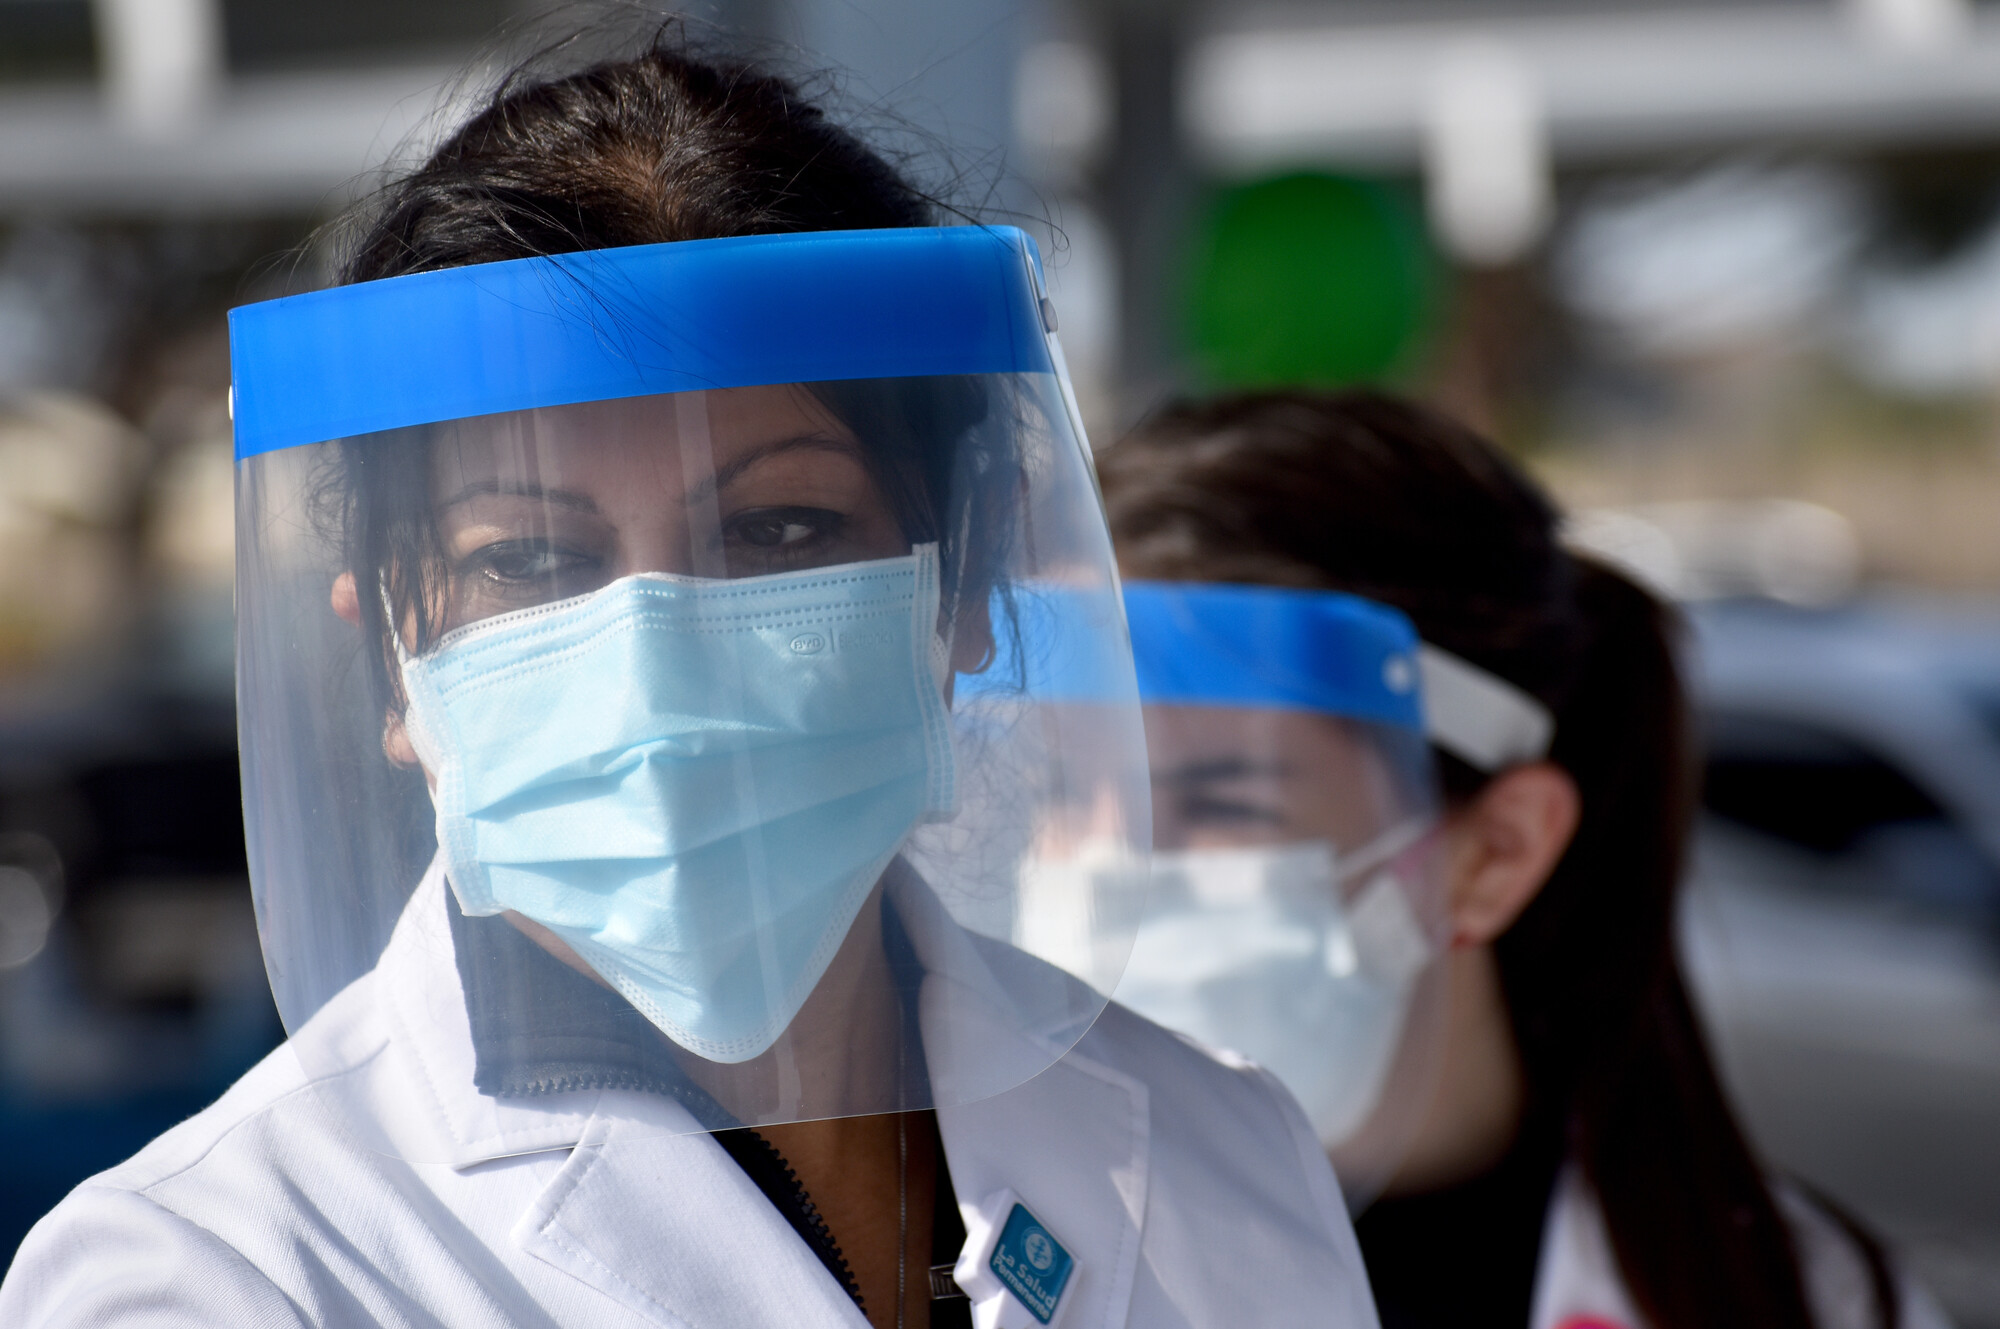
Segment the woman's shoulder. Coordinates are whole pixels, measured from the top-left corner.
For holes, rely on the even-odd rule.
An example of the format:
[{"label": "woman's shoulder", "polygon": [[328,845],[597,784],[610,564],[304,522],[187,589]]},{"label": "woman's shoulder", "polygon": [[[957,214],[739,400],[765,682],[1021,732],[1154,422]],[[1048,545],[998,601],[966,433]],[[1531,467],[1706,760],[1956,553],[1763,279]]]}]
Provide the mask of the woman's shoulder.
[{"label": "woman's shoulder", "polygon": [[1255,1146],[1261,1156],[1281,1156],[1292,1162],[1300,1153],[1324,1165],[1324,1153],[1304,1115],[1288,1091],[1264,1068],[1231,1052],[1215,1049],[1167,1029],[1113,1000],[1077,1046],[1077,1054],[1127,1073],[1148,1086],[1156,1121],[1172,1129],[1184,1125],[1213,1137],[1218,1145],[1238,1140]]},{"label": "woman's shoulder", "polygon": [[304,1325],[290,1298],[223,1238],[107,1174],[84,1183],[30,1231],[0,1284],[0,1323],[49,1329],[143,1322],[148,1325],[194,1327],[213,1324]]},{"label": "woman's shoulder", "polygon": [[[1197,1206],[1242,1237],[1283,1249],[1311,1246],[1340,1266],[1359,1270],[1360,1255],[1336,1176],[1316,1135],[1296,1101],[1267,1070],[1231,1053],[1215,1050],[1166,1029],[1114,1001],[1077,1046],[1075,1055],[1117,1070],[1146,1086],[1156,1193],[1149,1197],[1148,1214]],[[1187,1224],[1185,1213],[1172,1221]]]},{"label": "woman's shoulder", "polygon": [[[225,1171],[246,1155],[268,1153],[273,1140],[294,1140],[313,1133],[314,1126],[337,1133],[304,1066],[308,1058],[327,1065],[338,1055],[351,1065],[365,1064],[382,1041],[366,976],[338,994],[296,1034],[279,1045],[246,1072],[212,1104],[157,1137],[128,1160],[86,1181],[79,1190],[118,1190],[149,1194],[171,1188],[190,1175]],[[317,1054],[301,1054],[301,1043],[317,1048]]]},{"label": "woman's shoulder", "polygon": [[[301,1041],[353,1055],[357,1041],[379,1045],[380,1037],[371,1037],[374,1013],[365,978],[337,995],[293,1037],[280,1044],[234,1082],[215,1102],[157,1137],[128,1160],[85,1181],[78,1192],[124,1191],[148,1195],[169,1191],[190,1177],[225,1172],[247,1155],[269,1153],[272,1140],[302,1138],[317,1123],[323,1130],[333,1130],[299,1053]],[[349,1058],[359,1064],[370,1059],[365,1051]]]},{"label": "woman's shoulder", "polygon": [[265,1229],[278,1241],[272,1199],[298,1178],[323,1166],[327,1150],[310,1148],[309,1141],[337,1137],[289,1041],[268,1054],[214,1103],[152,1141],[130,1159],[81,1183],[28,1233],[0,1285],[0,1323],[41,1325],[100,1324],[139,1314],[159,1324],[252,1323],[280,1325],[298,1322],[291,1303],[253,1258],[255,1229]]}]

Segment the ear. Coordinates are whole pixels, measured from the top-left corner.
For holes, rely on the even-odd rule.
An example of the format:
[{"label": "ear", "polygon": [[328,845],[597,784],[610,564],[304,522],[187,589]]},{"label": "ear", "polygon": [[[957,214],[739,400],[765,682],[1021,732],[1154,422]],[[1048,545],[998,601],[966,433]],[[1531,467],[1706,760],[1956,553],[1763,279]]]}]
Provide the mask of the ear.
[{"label": "ear", "polygon": [[359,626],[360,618],[356,582],[352,572],[343,572],[334,579],[331,592],[331,604],[334,614],[352,626]]},{"label": "ear", "polygon": [[[407,769],[420,768],[420,763],[400,712],[392,709],[386,716],[382,741],[383,754],[391,764]],[[351,572],[343,572],[335,578],[331,591],[331,605],[334,613],[348,624],[359,627],[360,617],[355,578]]]},{"label": "ear", "polygon": [[1450,909],[1456,946],[1487,945],[1507,930],[1540,891],[1575,835],[1581,813],[1581,798],[1575,782],[1566,771],[1551,762],[1539,761],[1511,769],[1492,779],[1468,806],[1453,816],[1450,831],[1452,847]]},{"label": "ear", "polygon": [[[393,765],[406,769],[417,769],[421,767],[421,762],[408,735],[402,714],[392,710],[386,715],[382,743],[383,755]],[[427,768],[425,777],[430,778]]]}]

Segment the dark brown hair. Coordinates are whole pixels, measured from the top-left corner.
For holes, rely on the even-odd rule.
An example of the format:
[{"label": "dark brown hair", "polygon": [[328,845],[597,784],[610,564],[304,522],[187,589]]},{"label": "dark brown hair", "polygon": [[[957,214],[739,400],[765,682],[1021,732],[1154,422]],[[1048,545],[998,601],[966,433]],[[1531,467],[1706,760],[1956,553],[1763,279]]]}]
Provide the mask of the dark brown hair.
[{"label": "dark brown hair", "polygon": [[935,223],[940,208],[861,139],[837,125],[793,83],[743,60],[697,52],[677,25],[664,25],[637,54],[551,77],[543,71],[561,58],[562,44],[529,59],[494,89],[485,105],[417,168],[389,183],[363,210],[341,266],[340,281],[351,282],[515,258],[669,241],[769,233],[921,226]]},{"label": "dark brown hair", "polygon": [[[1121,563],[1135,577],[1316,586],[1359,594],[1406,611],[1423,638],[1523,687],[1558,717],[1550,758],[1573,776],[1583,799],[1580,827],[1549,881],[1494,949],[1529,1088],[1530,1108],[1565,1121],[1570,1149],[1600,1199],[1621,1270],[1647,1320],[1658,1329],[1809,1329],[1811,1321],[1789,1232],[1720,1089],[1673,951],[1673,908],[1695,801],[1696,765],[1668,609],[1620,574],[1563,549],[1552,503],[1492,445],[1440,415],[1385,395],[1295,393],[1240,396],[1167,408],[1100,459],[1104,495]],[[1448,797],[1469,798],[1485,777],[1442,753]]]}]

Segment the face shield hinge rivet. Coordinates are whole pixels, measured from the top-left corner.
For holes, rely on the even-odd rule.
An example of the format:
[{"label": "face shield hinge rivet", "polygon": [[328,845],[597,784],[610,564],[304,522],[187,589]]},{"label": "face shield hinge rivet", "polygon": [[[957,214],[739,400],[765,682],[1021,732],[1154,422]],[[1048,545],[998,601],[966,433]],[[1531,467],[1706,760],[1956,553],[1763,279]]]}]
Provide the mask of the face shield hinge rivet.
[{"label": "face shield hinge rivet", "polygon": [[1058,323],[1056,309],[1051,299],[1045,296],[1040,299],[1039,304],[1041,316],[1046,332],[1054,335],[1058,329]]},{"label": "face shield hinge rivet", "polygon": [[1415,685],[1415,671],[1411,661],[1404,655],[1390,655],[1384,663],[1383,672],[1384,684],[1391,692],[1399,695],[1408,693]]}]

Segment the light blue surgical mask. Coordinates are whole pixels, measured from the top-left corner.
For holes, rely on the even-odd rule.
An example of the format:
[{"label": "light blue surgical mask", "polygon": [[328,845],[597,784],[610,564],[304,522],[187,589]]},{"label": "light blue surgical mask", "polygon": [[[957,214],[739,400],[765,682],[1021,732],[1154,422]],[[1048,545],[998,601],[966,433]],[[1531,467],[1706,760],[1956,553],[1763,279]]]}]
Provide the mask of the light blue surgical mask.
[{"label": "light blue surgical mask", "polygon": [[783,1033],[821,977],[877,880],[917,823],[953,808],[954,765],[937,635],[939,595],[935,544],[902,558],[732,581],[638,574],[583,597],[487,619],[447,634],[429,654],[402,659],[409,735],[434,784],[438,838],[452,888],[469,916],[514,910],[553,931],[678,1045],[709,1060],[735,1063],[761,1055]]}]

